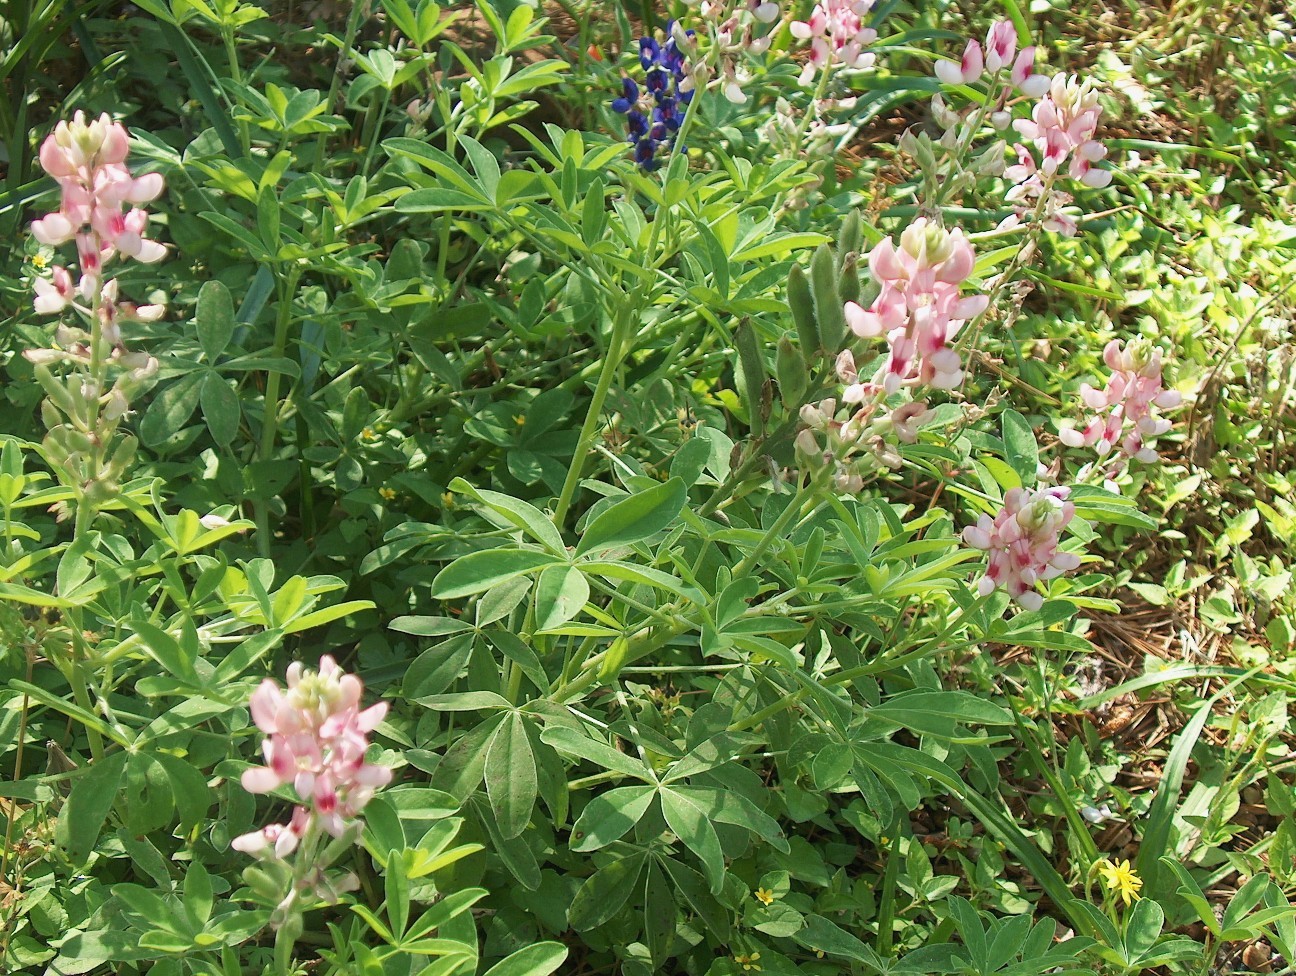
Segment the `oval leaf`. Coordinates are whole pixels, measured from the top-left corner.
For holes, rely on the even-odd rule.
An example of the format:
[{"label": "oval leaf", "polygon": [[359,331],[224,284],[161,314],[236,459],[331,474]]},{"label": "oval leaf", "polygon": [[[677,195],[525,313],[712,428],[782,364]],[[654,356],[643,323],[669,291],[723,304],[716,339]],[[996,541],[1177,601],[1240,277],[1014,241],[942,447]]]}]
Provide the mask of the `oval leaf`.
[{"label": "oval leaf", "polygon": [[577,548],[577,555],[624,546],[644,539],[665,528],[680,514],[687,499],[687,489],[682,479],[675,477],[660,485],[649,488],[614,504],[597,516],[586,528]]}]

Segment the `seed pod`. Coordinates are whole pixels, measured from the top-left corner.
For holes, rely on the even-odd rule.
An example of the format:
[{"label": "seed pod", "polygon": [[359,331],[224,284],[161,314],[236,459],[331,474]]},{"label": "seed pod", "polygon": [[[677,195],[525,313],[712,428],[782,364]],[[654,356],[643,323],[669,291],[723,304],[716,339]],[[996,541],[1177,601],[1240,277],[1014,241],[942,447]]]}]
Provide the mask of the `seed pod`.
[{"label": "seed pod", "polygon": [[858,210],[854,210],[844,219],[839,233],[838,248],[839,271],[844,272],[848,263],[856,261],[863,242],[861,217]]},{"label": "seed pod", "polygon": [[68,419],[81,419],[85,417],[84,402],[73,395],[68,386],[62,379],[54,376],[44,364],[38,364],[33,367],[33,372],[40,384],[47,394],[51,403]]},{"label": "seed pod", "polygon": [[843,302],[854,301],[858,302],[861,289],[858,267],[859,251],[850,251],[843,259],[839,276],[839,293]]},{"label": "seed pod", "polygon": [[821,349],[815,318],[814,302],[809,282],[800,266],[794,265],[790,270],[788,284],[788,300],[803,356],[811,357],[820,355]]},{"label": "seed pod", "polygon": [[780,397],[784,406],[790,411],[798,409],[801,404],[808,385],[808,369],[806,359],[791,340],[790,336],[786,335],[779,339],[776,354],[776,371]]},{"label": "seed pod", "polygon": [[815,316],[821,348],[830,354],[834,354],[841,349],[845,338],[847,327],[844,315],[843,303],[838,286],[838,277],[832,252],[826,245],[821,245],[814,255],[811,264],[811,282]]}]

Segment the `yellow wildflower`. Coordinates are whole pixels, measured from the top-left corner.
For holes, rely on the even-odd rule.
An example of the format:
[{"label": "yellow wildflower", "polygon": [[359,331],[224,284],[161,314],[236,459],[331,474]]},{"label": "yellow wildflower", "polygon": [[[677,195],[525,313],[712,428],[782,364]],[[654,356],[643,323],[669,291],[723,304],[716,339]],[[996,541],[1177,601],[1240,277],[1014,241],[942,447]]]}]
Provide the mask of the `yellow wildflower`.
[{"label": "yellow wildflower", "polygon": [[1140,897],[1139,891],[1144,883],[1127,859],[1117,862],[1104,858],[1094,864],[1094,870],[1100,875],[1108,890],[1117,893],[1127,907]]},{"label": "yellow wildflower", "polygon": [[395,499],[398,493],[394,490],[386,487],[379,487],[378,492],[384,500],[391,501]]},{"label": "yellow wildflower", "polygon": [[745,972],[759,972],[763,969],[758,963],[760,956],[760,952],[754,952],[749,955],[735,955],[734,960],[742,969]]},{"label": "yellow wildflower", "polygon": [[754,893],[754,897],[764,905],[769,906],[774,902],[776,897],[772,891],[763,887],[758,887]]}]

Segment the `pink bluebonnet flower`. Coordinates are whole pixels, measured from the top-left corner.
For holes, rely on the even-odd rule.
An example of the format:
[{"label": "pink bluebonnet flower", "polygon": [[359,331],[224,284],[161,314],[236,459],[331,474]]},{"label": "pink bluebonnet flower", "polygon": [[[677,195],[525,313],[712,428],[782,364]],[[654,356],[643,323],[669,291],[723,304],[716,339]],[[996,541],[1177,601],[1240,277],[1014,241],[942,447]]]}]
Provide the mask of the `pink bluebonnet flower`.
[{"label": "pink bluebonnet flower", "polygon": [[963,376],[961,359],[951,343],[961,327],[987,307],[987,295],[960,296],[960,288],[975,266],[975,252],[960,230],[948,231],[926,218],[918,218],[901,233],[899,248],[888,237],[869,253],[869,268],[882,290],[867,310],[853,301],[845,304],[845,316],[852,330],[861,337],[886,336],[891,353],[874,379],[890,395],[905,385],[950,389],[960,384]]},{"label": "pink bluebonnet flower", "polygon": [[1059,550],[1059,535],[1075,514],[1074,504],[1068,500],[1069,488],[1052,487],[1035,490],[1016,488],[1006,492],[1002,509],[993,519],[988,515],[982,515],[976,524],[965,528],[962,538],[967,545],[988,552],[988,562],[985,574],[978,582],[978,592],[984,597],[1002,586],[1021,607],[1029,610],[1038,609],[1044,600],[1035,589],[1036,583],[1076,569],[1080,563],[1080,556]]},{"label": "pink bluebonnet flower", "polygon": [[1018,119],[1013,124],[1015,129],[1040,155],[1038,168],[1046,176],[1052,177],[1069,160],[1067,174],[1088,186],[1099,188],[1108,184],[1112,178],[1108,171],[1093,169],[1093,163],[1106,156],[1106,149],[1094,139],[1101,114],[1096,91],[1090,81],[1079,82],[1076,77],[1059,73],[1053,77],[1047,94],[1035,105],[1031,119]]},{"label": "pink bluebonnet flower", "polygon": [[819,0],[807,21],[791,21],[790,28],[792,35],[801,40],[809,40],[811,44],[810,57],[799,79],[802,84],[808,84],[818,72],[831,69],[833,65],[838,64],[848,69],[861,70],[872,66],[875,57],[865,49],[877,38],[875,30],[864,27],[862,19],[872,7],[874,0]]},{"label": "pink bluebonnet flower", "polygon": [[104,279],[104,266],[118,254],[148,263],[160,260],[167,253],[164,246],[145,237],[148,217],[143,209],[124,206],[153,200],[163,191],[163,179],[156,173],[133,178],[124,163],[128,153],[128,136],[125,128],[105,114],[91,123],[79,111],[71,122],[61,121],[42,144],[38,155],[42,166],[59,184],[61,191],[60,209],[31,223],[32,235],[43,244],[57,246],[74,240],[77,246],[80,278],[74,287],[72,273],[67,267],[53,266],[49,277],[34,280],[34,310],[41,314],[57,314],[70,306],[87,316],[98,314],[104,337],[117,354],[120,350],[119,320],[154,321],[165,312],[161,305],[138,306],[118,300],[117,281]]},{"label": "pink bluebonnet flower", "polygon": [[261,747],[267,764],[244,771],[241,785],[251,793],[265,793],[290,784],[302,802],[289,825],[275,825],[235,839],[233,847],[250,853],[271,852],[277,857],[292,851],[312,822],[334,837],[340,837],[358,823],[358,815],[377,788],[391,781],[391,768],[366,762],[367,736],[386,715],[386,702],[361,710],[362,685],[358,677],[342,672],[334,658],[324,655],[318,671],[307,671],[299,661],[288,666],[286,691],[267,678],[252,696],[250,706],[254,722],[267,736]]},{"label": "pink bluebonnet flower", "polygon": [[[32,233],[42,243],[53,246],[76,240],[82,274],[98,280],[104,264],[119,253],[150,264],[159,260],[167,253],[162,244],[146,239],[147,213],[136,206],[124,211],[124,205],[150,202],[163,191],[163,178],[157,173],[134,178],[124,164],[128,151],[128,136],[124,127],[105,114],[91,123],[79,111],[71,122],[61,121],[40,147],[39,158],[43,169],[59,183],[62,194],[59,210],[33,222]],[[82,286],[88,292],[94,286]]]},{"label": "pink bluebonnet flower", "polygon": [[1117,448],[1124,456],[1148,463],[1156,462],[1155,439],[1170,429],[1171,421],[1154,416],[1154,409],[1170,409],[1181,404],[1179,391],[1163,389],[1161,351],[1143,342],[1133,342],[1124,347],[1119,340],[1111,340],[1104,349],[1104,360],[1113,371],[1104,390],[1098,390],[1088,384],[1081,384],[1081,396],[1086,406],[1094,412],[1081,427],[1073,421],[1063,421],[1059,430],[1059,439],[1069,447],[1093,447],[1101,459]]},{"label": "pink bluebonnet flower", "polygon": [[1111,172],[1093,165],[1106,156],[1107,149],[1094,138],[1101,114],[1096,92],[1090,81],[1080,82],[1074,77],[1059,73],[1053,77],[1047,92],[1035,106],[1030,119],[1018,119],[1012,124],[1024,141],[1013,147],[1017,162],[1005,169],[1003,177],[1015,185],[1005,194],[1008,201],[1017,205],[1017,212],[1008,220],[1015,223],[1032,210],[1036,210],[1045,229],[1072,237],[1078,228],[1075,219],[1062,210],[1073,198],[1056,184],[1063,173],[1085,186],[1102,189],[1112,181]]}]

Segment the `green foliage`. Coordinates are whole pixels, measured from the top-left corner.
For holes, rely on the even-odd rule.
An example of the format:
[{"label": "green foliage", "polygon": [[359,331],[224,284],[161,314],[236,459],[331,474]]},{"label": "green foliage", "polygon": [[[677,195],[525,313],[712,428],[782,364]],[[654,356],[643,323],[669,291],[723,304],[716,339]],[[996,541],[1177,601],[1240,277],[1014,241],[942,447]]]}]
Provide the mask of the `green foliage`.
[{"label": "green foliage", "polygon": [[[609,102],[639,69],[630,21],[656,12],[582,1],[556,9],[500,0],[456,7],[400,0],[304,13],[227,0],[143,0],[107,19],[94,4],[9,4],[0,14],[1,139],[9,169],[0,210],[16,229],[53,196],[32,163],[48,117],[106,109],[130,121],[133,164],[164,173],[168,194],[154,205],[172,253],[161,265],[112,264],[125,295],[169,306],[165,321],[124,323],[123,345],[158,362],[101,442],[83,436],[103,414],[72,357],[24,357],[66,342],[31,314],[30,281],[66,258],[31,238],[8,254],[0,463],[0,769],[0,969],[17,974],[544,976],[552,972],[836,974],[1204,973],[1245,946],[1271,948],[1290,969],[1296,949],[1296,807],[1289,780],[1295,524],[1290,467],[1296,243],[1289,19],[1153,21],[1083,60],[1107,85],[1115,189],[1079,192],[1086,215],[1075,239],[1009,227],[993,146],[966,166],[991,100],[930,78],[934,54],[956,56],[969,30],[944,7],[876,5],[878,71],[837,72],[816,95],[858,99],[821,134],[804,115],[790,154],[769,126],[780,96],[808,111],[790,30],[772,32],[769,57],[739,54],[746,104],[701,85],[657,171],[635,167]],[[261,738],[247,704],[261,680],[329,653],[366,680],[366,700],[389,703],[368,758],[395,770],[337,856],[347,888],[295,915],[281,911],[294,868],[230,846],[298,802],[287,785],[260,799],[240,787]],[[852,481],[804,444],[807,419],[850,384],[885,365],[883,339],[855,335],[845,309],[878,299],[866,252],[919,215],[964,228],[980,253],[967,288],[993,297],[956,338],[967,379],[931,399],[911,438],[872,426]],[[1168,385],[1196,395],[1162,443],[1163,461],[1100,471],[1054,436],[1106,373],[1101,351],[1110,339],[1144,337],[1166,351]],[[1037,610],[976,589],[983,555],[961,533],[1040,482],[1072,486],[1066,552],[1084,556],[1080,571],[1039,582]],[[1075,71],[1073,24],[1043,2],[1000,14]],[[938,89],[978,121],[955,152],[921,115]],[[1131,898],[1103,881],[1102,858],[1135,872]],[[1205,66],[1205,91],[1179,61]]]}]

